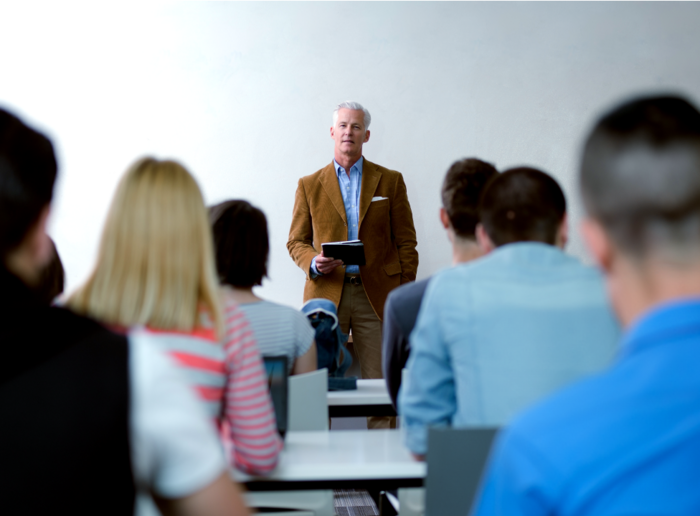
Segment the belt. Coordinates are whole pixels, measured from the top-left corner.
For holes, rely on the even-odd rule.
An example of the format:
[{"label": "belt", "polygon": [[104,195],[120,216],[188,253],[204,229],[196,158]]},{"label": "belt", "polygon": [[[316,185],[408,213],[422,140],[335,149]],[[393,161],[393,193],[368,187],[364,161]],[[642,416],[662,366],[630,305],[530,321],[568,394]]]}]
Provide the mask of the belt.
[{"label": "belt", "polygon": [[362,285],[362,281],[360,276],[352,276],[346,275],[345,278],[345,283],[349,283],[353,285]]}]

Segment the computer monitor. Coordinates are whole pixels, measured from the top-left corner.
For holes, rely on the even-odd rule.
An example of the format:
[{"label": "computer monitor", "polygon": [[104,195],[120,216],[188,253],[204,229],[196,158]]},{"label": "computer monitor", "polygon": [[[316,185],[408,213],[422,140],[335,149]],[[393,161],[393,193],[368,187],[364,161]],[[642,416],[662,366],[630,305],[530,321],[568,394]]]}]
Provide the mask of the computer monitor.
[{"label": "computer monitor", "polygon": [[268,388],[274,408],[278,431],[281,437],[284,437],[287,429],[288,411],[288,356],[272,356],[263,358],[266,370]]}]

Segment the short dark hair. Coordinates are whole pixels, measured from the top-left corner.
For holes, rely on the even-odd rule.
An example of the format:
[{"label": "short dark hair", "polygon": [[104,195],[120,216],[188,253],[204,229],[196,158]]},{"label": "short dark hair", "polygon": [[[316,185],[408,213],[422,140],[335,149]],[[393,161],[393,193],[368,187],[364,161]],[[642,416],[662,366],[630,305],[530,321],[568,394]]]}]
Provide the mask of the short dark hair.
[{"label": "short dark hair", "polygon": [[443,182],[441,194],[443,207],[457,236],[464,238],[474,239],[476,227],[479,221],[478,210],[478,204],[481,193],[490,179],[499,173],[493,165],[475,158],[466,158],[452,164],[447,173]]},{"label": "short dark hair", "polygon": [[602,117],[589,135],[584,149],[580,173],[580,184],[587,212],[604,226],[615,243],[631,255],[640,256],[653,249],[682,253],[691,248],[697,249],[700,242],[700,113],[690,102],[679,96],[658,96],[640,98],[624,103]]},{"label": "short dark hair", "polygon": [[247,288],[262,284],[263,278],[267,276],[267,267],[269,251],[269,243],[266,217],[262,211],[243,200],[229,200],[209,208],[210,221],[213,231],[217,271],[220,282],[241,288]]},{"label": "short dark hair", "polygon": [[45,136],[25,125],[19,118],[0,108],[0,259],[5,260],[8,254],[21,243],[30,229],[37,221],[43,209],[51,202],[57,171],[57,165],[52,144]]},{"label": "short dark hair", "polygon": [[549,175],[535,168],[521,167],[508,170],[494,177],[487,186],[482,196],[479,206],[479,216],[486,232],[495,246],[524,241],[535,241],[554,245],[560,225],[566,212],[566,201],[562,190],[556,180]]}]

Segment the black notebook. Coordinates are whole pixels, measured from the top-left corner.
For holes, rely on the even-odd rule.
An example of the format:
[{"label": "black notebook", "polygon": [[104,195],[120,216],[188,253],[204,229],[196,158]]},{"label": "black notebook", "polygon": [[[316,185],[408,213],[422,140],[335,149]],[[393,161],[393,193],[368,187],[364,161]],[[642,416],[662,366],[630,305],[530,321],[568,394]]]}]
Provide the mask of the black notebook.
[{"label": "black notebook", "polygon": [[331,242],[322,244],[324,257],[332,257],[337,260],[342,260],[345,265],[358,265],[362,266],[366,264],[364,249],[364,244],[359,240],[351,240],[353,241]]}]

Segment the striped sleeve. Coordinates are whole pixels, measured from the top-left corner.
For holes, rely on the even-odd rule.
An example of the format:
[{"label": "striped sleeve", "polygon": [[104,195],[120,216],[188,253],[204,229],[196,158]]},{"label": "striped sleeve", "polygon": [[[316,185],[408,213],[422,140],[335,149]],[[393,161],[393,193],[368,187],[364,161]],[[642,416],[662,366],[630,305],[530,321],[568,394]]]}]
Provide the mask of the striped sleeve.
[{"label": "striped sleeve", "polygon": [[282,443],[278,435],[274,413],[268,391],[264,367],[251,329],[243,313],[232,300],[226,299],[225,306],[226,333],[224,346],[227,374],[224,415],[230,429],[230,436],[232,444],[231,461],[236,468],[246,473],[254,475],[264,475],[269,473],[276,467]]}]

